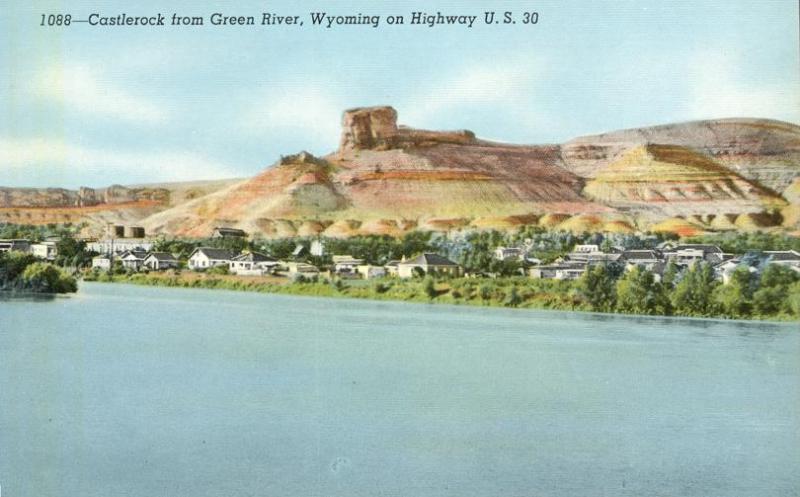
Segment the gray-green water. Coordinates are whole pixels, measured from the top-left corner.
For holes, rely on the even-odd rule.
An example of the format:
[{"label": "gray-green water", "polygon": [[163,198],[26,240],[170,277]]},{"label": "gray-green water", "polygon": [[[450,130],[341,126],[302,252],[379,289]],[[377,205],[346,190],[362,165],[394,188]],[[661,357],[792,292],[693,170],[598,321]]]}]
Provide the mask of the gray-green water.
[{"label": "gray-green water", "polygon": [[791,496],[800,494],[800,334],[796,323],[784,325],[691,320],[645,319],[564,313],[513,311],[84,283],[78,295],[45,302],[18,300],[0,302],[0,482],[3,496],[299,496]]}]

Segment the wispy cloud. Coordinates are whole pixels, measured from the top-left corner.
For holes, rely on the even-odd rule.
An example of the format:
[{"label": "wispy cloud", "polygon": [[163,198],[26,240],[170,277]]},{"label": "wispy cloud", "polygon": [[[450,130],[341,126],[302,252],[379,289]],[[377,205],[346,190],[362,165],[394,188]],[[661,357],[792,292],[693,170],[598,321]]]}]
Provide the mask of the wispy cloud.
[{"label": "wispy cloud", "polygon": [[337,97],[331,94],[321,85],[283,83],[259,90],[249,104],[240,122],[241,129],[249,134],[271,137],[285,133],[301,138],[310,146],[324,146],[337,143],[343,105]]},{"label": "wispy cloud", "polygon": [[780,119],[796,122],[800,121],[800,91],[794,83],[779,81],[748,81],[742,77],[738,68],[745,67],[746,63],[734,55],[728,54],[721,50],[707,50],[698,53],[691,58],[686,72],[689,85],[688,111],[692,118],[701,119],[727,117],[751,117]]},{"label": "wispy cloud", "polygon": [[99,181],[114,182],[121,175],[133,182],[152,182],[212,179],[241,176],[242,172],[226,164],[193,153],[180,150],[153,152],[135,152],[85,147],[66,143],[62,141],[34,138],[24,139],[0,138],[0,168],[12,184],[22,186],[26,184],[41,184],[41,179],[46,178],[60,179],[69,178],[71,183],[81,178],[91,178],[93,186],[102,186]]},{"label": "wispy cloud", "polygon": [[523,104],[527,106],[531,99],[531,94],[539,79],[543,68],[541,61],[529,58],[524,60],[477,61],[469,64],[450,75],[422,86],[414,93],[404,114],[409,124],[427,126],[436,123],[436,116],[449,114],[456,110],[462,110],[482,106],[489,106],[507,109],[518,107]]},{"label": "wispy cloud", "polygon": [[40,71],[36,77],[33,86],[36,97],[52,101],[67,107],[70,111],[107,118],[151,125],[157,123],[165,122],[169,114],[156,103],[123,89],[109,76],[90,69],[86,66],[73,64],[59,64]]}]

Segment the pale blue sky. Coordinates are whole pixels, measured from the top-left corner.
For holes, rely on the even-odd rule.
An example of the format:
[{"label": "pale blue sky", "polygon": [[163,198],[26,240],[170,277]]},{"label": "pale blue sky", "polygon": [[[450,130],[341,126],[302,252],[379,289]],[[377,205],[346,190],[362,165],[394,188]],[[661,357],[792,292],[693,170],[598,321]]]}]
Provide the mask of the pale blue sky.
[{"label": "pale blue sky", "polygon": [[[254,175],[283,155],[305,149],[321,155],[337,147],[341,110],[355,106],[389,104],[398,108],[401,124],[436,129],[468,128],[482,137],[516,143],[554,143],[585,134],[686,120],[726,117],[765,117],[800,123],[800,66],[797,0],[519,1],[284,1],[208,2],[142,2],[82,1],[23,2],[0,0],[0,186],[94,186]],[[301,15],[304,27],[94,28],[82,23],[59,29],[39,27],[40,14],[66,11],[77,19],[93,13],[142,15],[158,13],[208,16],[215,12],[260,17],[261,11]],[[476,26],[471,29],[406,26],[311,28],[308,12],[386,14],[411,12],[480,14],[486,10],[523,12],[533,6],[541,17],[538,26]]]}]

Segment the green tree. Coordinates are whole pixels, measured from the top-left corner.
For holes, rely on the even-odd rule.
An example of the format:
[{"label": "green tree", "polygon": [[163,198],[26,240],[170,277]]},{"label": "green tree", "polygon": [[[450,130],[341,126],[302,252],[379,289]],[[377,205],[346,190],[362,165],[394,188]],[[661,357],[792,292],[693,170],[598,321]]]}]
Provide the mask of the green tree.
[{"label": "green tree", "polygon": [[55,263],[61,266],[68,266],[83,267],[91,263],[91,259],[92,253],[87,250],[85,241],[75,239],[69,234],[65,234],[56,244],[56,249],[57,253]]},{"label": "green tree", "polygon": [[519,306],[522,302],[522,298],[519,294],[518,290],[516,286],[512,286],[512,287],[505,301],[505,305],[511,307],[515,307]]},{"label": "green tree", "polygon": [[737,318],[741,318],[749,316],[752,308],[753,284],[753,278],[747,267],[739,267],[732,274],[729,283],[716,287],[713,293],[713,298],[720,310],[727,316]]},{"label": "green tree", "polygon": [[653,273],[635,266],[618,281],[616,286],[617,300],[616,309],[621,312],[634,314],[657,315],[668,315],[671,309],[671,305],[662,285],[656,281]]},{"label": "green tree", "polygon": [[800,273],[797,272],[788,267],[778,264],[767,264],[759,280],[759,288],[786,286],[787,287],[797,281],[800,281]]},{"label": "green tree", "polygon": [[0,253],[0,286],[8,285],[16,280],[25,270],[28,266],[38,261],[33,255],[16,251],[11,252]]},{"label": "green tree", "polygon": [[614,309],[616,301],[615,280],[614,276],[608,267],[604,264],[600,264],[588,268],[578,282],[578,291],[587,300],[594,311],[605,312],[610,312]]},{"label": "green tree", "polygon": [[788,314],[792,313],[790,298],[790,289],[796,282],[800,281],[800,274],[789,268],[778,264],[768,264],[762,273],[759,282],[759,286],[758,290],[754,292],[752,299],[753,311],[757,315],[766,317],[776,315],[784,312]]},{"label": "green tree", "polygon": [[435,282],[432,277],[428,276],[423,281],[423,290],[429,299],[433,299],[438,296],[438,292],[435,286]]},{"label": "green tree", "polygon": [[478,292],[481,299],[485,302],[491,299],[492,295],[492,287],[488,284],[485,283],[479,286]]},{"label": "green tree", "polygon": [[712,296],[714,290],[719,284],[715,279],[712,267],[704,262],[698,262],[686,271],[682,279],[676,286],[671,299],[672,305],[675,312],[682,315],[697,316],[710,316],[714,314],[716,305]]},{"label": "green tree", "polygon": [[670,260],[665,267],[661,282],[663,287],[667,291],[671,291],[675,286],[677,282],[680,271],[677,265],[674,261]]},{"label": "green tree", "polygon": [[753,313],[759,316],[765,317],[772,316],[779,314],[783,311],[790,313],[790,304],[788,299],[789,295],[789,286],[782,286],[760,288],[754,293],[752,303],[753,309]]},{"label": "green tree", "polygon": [[789,286],[787,290],[786,302],[786,306],[789,313],[795,318],[800,319],[800,281],[798,281]]},{"label": "green tree", "polygon": [[53,293],[65,293],[77,291],[77,284],[75,279],[69,276],[61,270],[50,263],[36,262],[26,267],[22,275],[21,280],[24,288],[38,292]]}]

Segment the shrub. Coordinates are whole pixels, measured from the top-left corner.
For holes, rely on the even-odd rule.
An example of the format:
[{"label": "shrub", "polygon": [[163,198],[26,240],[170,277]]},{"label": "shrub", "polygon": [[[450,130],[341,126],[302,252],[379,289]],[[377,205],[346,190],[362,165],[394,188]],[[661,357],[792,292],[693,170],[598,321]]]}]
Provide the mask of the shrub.
[{"label": "shrub", "polygon": [[512,286],[510,291],[504,302],[505,305],[511,307],[517,307],[522,303],[522,299],[518,291],[516,286]]},{"label": "shrub", "polygon": [[579,293],[585,297],[594,311],[609,312],[615,308],[616,298],[615,278],[608,266],[601,264],[589,268],[580,279],[578,285]]},{"label": "shrub", "polygon": [[68,275],[58,268],[48,263],[37,262],[28,266],[24,271],[21,278],[22,283],[25,289],[49,293],[65,293],[77,291],[77,284],[75,279]]}]

